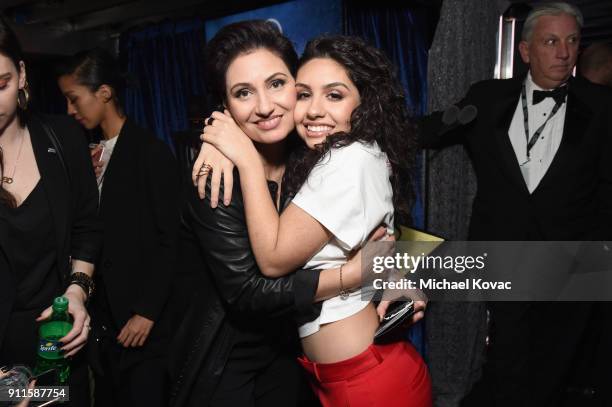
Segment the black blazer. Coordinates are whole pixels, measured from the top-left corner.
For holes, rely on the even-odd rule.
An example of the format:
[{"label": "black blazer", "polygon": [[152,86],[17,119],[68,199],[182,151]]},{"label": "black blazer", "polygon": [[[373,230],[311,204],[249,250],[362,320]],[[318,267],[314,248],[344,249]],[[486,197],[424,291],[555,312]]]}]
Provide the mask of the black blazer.
[{"label": "black blazer", "polygon": [[610,240],[612,231],[612,92],[605,88],[588,82],[580,78],[570,78],[563,137],[560,146],[546,174],[531,195],[528,191],[508,135],[509,127],[519,100],[523,77],[506,80],[489,80],[474,84],[460,103],[460,107],[470,104],[477,106],[479,116],[471,123],[464,126],[445,126],[441,120],[441,113],[436,113],[423,122],[420,129],[423,146],[430,148],[438,148],[448,144],[463,142],[471,156],[477,179],[477,192],[474,200],[470,228],[470,240]]},{"label": "black blazer", "polygon": [[[177,236],[180,219],[180,191],[178,167],[169,147],[148,131],[141,128],[128,119],[124,124],[105,172],[100,201],[100,216],[104,226],[103,246],[97,269],[97,277],[104,286],[112,317],[113,331],[118,332],[132,315],[138,314],[152,320],[155,324],[144,349],[161,337],[168,335],[168,300],[176,258]],[[106,299],[97,297],[93,310],[100,310],[97,306]]]},{"label": "black blazer", "polygon": [[[85,136],[79,126],[69,117],[52,117],[32,117],[27,124],[30,133],[34,153],[45,192],[48,198],[56,232],[57,262],[61,277],[65,282],[70,272],[70,258],[95,263],[101,244],[101,228],[97,217],[98,203],[98,193]],[[3,224],[5,220],[0,217],[0,341],[1,343],[7,318],[12,308],[16,289],[14,275],[6,249],[8,244],[7,227]],[[60,143],[65,169],[60,160],[58,153],[41,125],[41,119],[53,129]]]}]

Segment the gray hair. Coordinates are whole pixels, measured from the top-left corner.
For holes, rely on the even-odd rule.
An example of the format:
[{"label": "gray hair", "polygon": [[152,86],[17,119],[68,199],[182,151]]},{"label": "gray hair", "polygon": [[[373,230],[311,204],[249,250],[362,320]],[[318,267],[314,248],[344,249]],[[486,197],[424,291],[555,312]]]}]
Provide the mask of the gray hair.
[{"label": "gray hair", "polygon": [[576,20],[579,30],[583,28],[584,22],[583,15],[577,7],[571,4],[563,2],[547,2],[536,5],[529,13],[526,19],[523,27],[521,39],[526,42],[530,40],[536,23],[539,18],[543,16],[558,16],[562,14],[572,15]]}]

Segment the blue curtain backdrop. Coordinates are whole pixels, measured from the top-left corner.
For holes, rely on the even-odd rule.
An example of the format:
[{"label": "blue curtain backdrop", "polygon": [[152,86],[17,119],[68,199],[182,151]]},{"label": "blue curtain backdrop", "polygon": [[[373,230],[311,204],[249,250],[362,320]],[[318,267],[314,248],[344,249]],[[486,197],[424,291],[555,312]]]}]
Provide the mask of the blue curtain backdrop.
[{"label": "blue curtain backdrop", "polygon": [[120,54],[124,68],[135,80],[134,86],[128,87],[125,94],[125,109],[127,114],[138,123],[154,131],[156,135],[172,146],[171,133],[189,129],[187,102],[194,97],[204,97],[204,79],[202,63],[202,55],[204,44],[203,22],[199,19],[179,22],[168,22],[138,31],[128,32],[120,37]]},{"label": "blue curtain backdrop", "polygon": [[[427,93],[426,89],[427,81],[427,18],[424,12],[406,7],[402,8],[385,8],[365,7],[348,3],[346,12],[345,34],[360,36],[385,52],[398,69],[397,73],[404,87],[408,107],[415,116],[424,115],[427,105]],[[417,198],[413,212],[413,225],[420,228],[424,227],[424,214],[422,198],[421,176],[415,176]]]},{"label": "blue curtain backdrop", "polygon": [[[427,42],[428,28],[428,17],[424,9],[405,7],[383,7],[363,6],[358,4],[346,3],[345,34],[359,36],[363,38],[378,48],[383,50],[398,69],[398,76],[402,83],[406,96],[406,102],[413,115],[418,116],[425,114],[427,104],[427,66],[428,46]],[[413,225],[419,228],[424,228],[424,209],[422,199],[422,176],[419,163],[419,174],[415,174],[414,178],[416,182],[415,188],[416,200],[413,211]],[[420,323],[409,329],[408,337],[423,356],[425,354],[424,325]]]},{"label": "blue curtain backdrop", "polygon": [[[275,18],[301,51],[304,41],[323,32],[339,32],[341,23],[338,1],[333,2],[332,14],[324,12],[330,5],[323,0],[311,2],[304,0],[296,0],[222,19],[204,22],[199,19],[180,22],[168,22],[138,31],[126,33],[120,37],[120,53],[125,69],[137,78],[138,86],[127,89],[125,97],[125,112],[139,123],[151,129],[171,146],[171,133],[188,129],[187,102],[195,96],[205,97],[205,89],[202,56],[205,38],[204,31],[214,33],[220,26],[235,20],[250,18]],[[408,105],[415,116],[424,114],[426,106],[427,40],[429,17],[424,10],[412,7],[365,7],[348,2],[345,7],[344,33],[361,36],[379,48],[383,49],[398,68],[398,74],[404,86]],[[413,225],[423,228],[424,220],[421,187],[421,176],[417,176],[416,194],[418,198],[413,213]],[[422,327],[418,325],[410,330],[410,338],[420,351],[424,352]],[[320,18],[313,18],[312,11],[321,10]],[[304,12],[295,12],[305,7]]]},{"label": "blue curtain backdrop", "polygon": [[342,6],[340,0],[293,0],[267,7],[257,9],[213,20],[206,21],[206,38],[212,38],[221,27],[234,22],[252,19],[263,19],[275,23],[280,29],[293,43],[298,54],[301,54],[307,41],[311,38],[322,33],[340,33],[342,29]]},{"label": "blue curtain backdrop", "polygon": [[295,0],[205,22],[200,19],[180,22],[168,22],[144,29],[123,34],[120,39],[120,55],[124,69],[136,78],[137,85],[127,89],[125,95],[125,109],[127,114],[138,123],[152,130],[162,139],[172,146],[171,137],[172,133],[188,129],[187,104],[194,96],[205,98],[205,81],[202,61],[205,38],[209,38],[222,26],[234,21],[257,18],[274,20],[294,43],[299,53],[308,38],[323,32],[340,32],[342,24],[342,12],[340,0]]}]

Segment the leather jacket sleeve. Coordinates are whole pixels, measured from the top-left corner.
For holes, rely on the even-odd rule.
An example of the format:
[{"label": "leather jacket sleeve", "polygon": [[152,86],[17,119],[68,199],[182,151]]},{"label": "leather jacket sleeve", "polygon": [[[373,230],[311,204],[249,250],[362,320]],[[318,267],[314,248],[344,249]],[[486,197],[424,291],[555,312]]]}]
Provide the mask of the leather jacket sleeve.
[{"label": "leather jacket sleeve", "polygon": [[[286,276],[274,279],[263,276],[259,270],[253,253],[250,246],[238,173],[234,171],[234,185],[231,204],[226,206],[221,203],[214,209],[210,207],[210,177],[207,186],[206,199],[202,200],[197,196],[197,192],[193,186],[188,187],[187,205],[183,214],[183,226],[192,231],[204,255],[206,264],[220,296],[233,312],[272,317],[292,314],[300,324],[318,317],[320,310],[320,304],[313,304],[319,280],[320,270],[299,270]],[[224,193],[221,189],[220,196]]]}]

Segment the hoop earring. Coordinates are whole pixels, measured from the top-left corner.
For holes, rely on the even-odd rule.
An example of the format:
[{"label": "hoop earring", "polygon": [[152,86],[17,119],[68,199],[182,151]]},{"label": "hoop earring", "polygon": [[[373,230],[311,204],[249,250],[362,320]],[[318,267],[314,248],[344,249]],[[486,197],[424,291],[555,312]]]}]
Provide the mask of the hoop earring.
[{"label": "hoop earring", "polygon": [[18,91],[17,99],[17,103],[19,107],[23,110],[27,110],[30,96],[29,93],[29,89],[28,91],[29,85],[27,81],[26,82],[23,88]]}]

